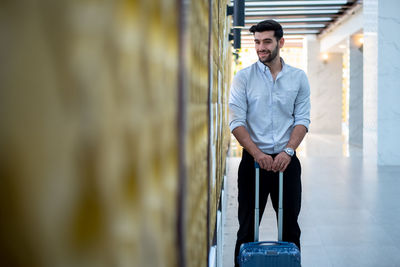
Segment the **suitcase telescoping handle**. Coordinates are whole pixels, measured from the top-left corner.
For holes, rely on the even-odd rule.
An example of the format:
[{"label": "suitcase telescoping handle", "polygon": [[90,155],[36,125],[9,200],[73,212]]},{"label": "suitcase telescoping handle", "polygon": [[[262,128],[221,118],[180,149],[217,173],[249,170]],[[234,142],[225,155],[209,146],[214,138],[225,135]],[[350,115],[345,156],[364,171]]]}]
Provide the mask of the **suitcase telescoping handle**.
[{"label": "suitcase telescoping handle", "polygon": [[[259,176],[260,168],[259,164],[255,161],[255,173],[256,171],[255,180],[255,209],[254,230],[254,241],[257,242],[259,241]],[[283,216],[283,172],[279,172],[279,197],[278,218],[278,241],[282,241]]]}]

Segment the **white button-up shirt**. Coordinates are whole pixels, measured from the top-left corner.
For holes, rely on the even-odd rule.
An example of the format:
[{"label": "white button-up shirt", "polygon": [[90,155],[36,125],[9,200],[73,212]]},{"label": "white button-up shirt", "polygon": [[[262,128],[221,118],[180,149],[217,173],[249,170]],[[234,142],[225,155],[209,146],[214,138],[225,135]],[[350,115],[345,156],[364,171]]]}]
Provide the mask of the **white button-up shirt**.
[{"label": "white button-up shirt", "polygon": [[268,67],[259,61],[246,68],[239,71],[234,78],[231,88],[229,101],[230,115],[230,130],[232,131],[239,126],[244,126],[249,133],[252,140],[262,152],[269,154],[280,153],[286,146],[290,138],[291,133],[295,125],[303,125],[308,129],[310,122],[310,87],[305,73],[301,70],[288,65],[281,59],[282,65],[282,69],[274,81],[271,73]]}]

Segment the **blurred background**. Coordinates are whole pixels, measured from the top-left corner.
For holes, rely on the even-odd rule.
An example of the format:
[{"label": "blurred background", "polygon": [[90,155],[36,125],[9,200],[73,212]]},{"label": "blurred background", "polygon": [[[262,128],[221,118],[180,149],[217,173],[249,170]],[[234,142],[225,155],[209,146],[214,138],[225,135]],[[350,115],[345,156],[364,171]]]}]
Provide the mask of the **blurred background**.
[{"label": "blurred background", "polygon": [[[400,114],[397,74],[400,62],[398,20],[399,2],[391,0],[337,1],[131,0],[100,1],[86,0],[38,0],[20,1],[2,0],[0,7],[0,266],[211,266],[221,261],[222,232],[224,203],[223,196],[227,157],[240,157],[241,148],[230,134],[228,126],[228,101],[230,82],[236,71],[258,60],[247,28],[261,20],[274,18],[284,26],[286,42],[281,54],[287,63],[305,70],[310,80],[312,105],[310,134],[342,136],[345,141],[339,145],[340,153],[349,154],[348,144],[354,145],[373,158],[376,166],[400,165],[400,143],[397,138]],[[308,150],[324,150],[318,146],[303,146],[298,149],[305,157]]]}]

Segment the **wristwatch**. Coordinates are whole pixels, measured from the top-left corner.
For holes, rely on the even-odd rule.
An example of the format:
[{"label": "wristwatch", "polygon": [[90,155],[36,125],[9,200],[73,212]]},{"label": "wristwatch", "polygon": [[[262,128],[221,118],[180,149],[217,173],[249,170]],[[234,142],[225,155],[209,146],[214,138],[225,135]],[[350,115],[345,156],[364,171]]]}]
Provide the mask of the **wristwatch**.
[{"label": "wristwatch", "polygon": [[283,151],[289,155],[291,158],[294,154],[294,150],[292,148],[288,147],[286,147]]}]

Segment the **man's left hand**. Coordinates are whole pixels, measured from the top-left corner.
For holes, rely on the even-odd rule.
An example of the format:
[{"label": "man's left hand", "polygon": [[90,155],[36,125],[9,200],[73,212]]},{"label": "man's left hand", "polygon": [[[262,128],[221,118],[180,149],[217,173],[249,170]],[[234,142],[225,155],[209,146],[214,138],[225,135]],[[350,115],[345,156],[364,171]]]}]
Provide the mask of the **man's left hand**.
[{"label": "man's left hand", "polygon": [[272,166],[272,171],[276,172],[279,171],[284,172],[287,167],[289,164],[291,160],[291,157],[285,152],[281,152],[275,157]]}]

